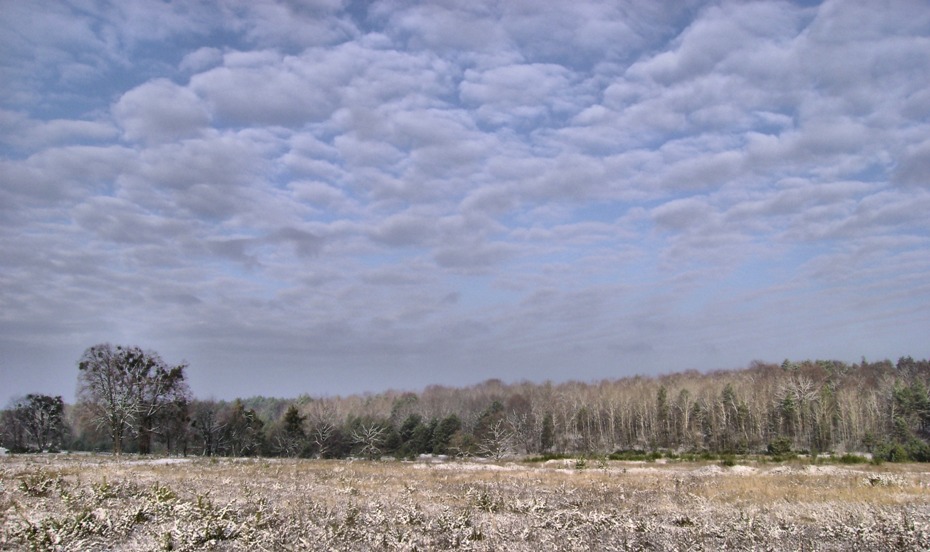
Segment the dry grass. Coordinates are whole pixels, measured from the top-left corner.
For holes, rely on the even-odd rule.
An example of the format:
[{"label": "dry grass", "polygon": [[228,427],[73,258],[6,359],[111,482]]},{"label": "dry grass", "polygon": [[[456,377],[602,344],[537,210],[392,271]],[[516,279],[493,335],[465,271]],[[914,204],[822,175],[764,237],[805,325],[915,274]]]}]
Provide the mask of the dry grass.
[{"label": "dry grass", "polygon": [[783,550],[925,550],[930,539],[930,473],[927,466],[806,466],[801,464],[721,467],[714,464],[645,464],[609,462],[579,470],[568,464],[525,465],[470,462],[424,463],[282,460],[140,460],[77,456],[0,458],[0,550],[503,550]]}]

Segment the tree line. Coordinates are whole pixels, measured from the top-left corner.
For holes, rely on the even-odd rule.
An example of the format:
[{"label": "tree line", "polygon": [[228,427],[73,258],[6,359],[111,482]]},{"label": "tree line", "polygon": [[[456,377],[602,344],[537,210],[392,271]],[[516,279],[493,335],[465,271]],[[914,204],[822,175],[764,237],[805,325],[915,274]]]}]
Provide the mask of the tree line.
[{"label": "tree line", "polygon": [[491,380],[469,387],[429,386],[419,393],[394,391],[344,397],[255,398],[220,401],[194,398],[186,383],[186,364],[168,365],[156,353],[138,348],[101,344],[88,348],[78,362],[78,403],[69,407],[58,397],[33,394],[12,403],[0,417],[2,445],[15,452],[59,449],[216,456],[367,457],[411,457],[423,454],[501,458],[513,454],[570,454],[599,455],[622,451],[707,452],[721,454],[808,452],[868,452],[887,460],[930,461],[930,361],[903,357],[896,362],[785,361],[779,365],[755,361],[745,369],[704,373],[689,371],[653,377],[639,376],[593,382],[538,383]]}]

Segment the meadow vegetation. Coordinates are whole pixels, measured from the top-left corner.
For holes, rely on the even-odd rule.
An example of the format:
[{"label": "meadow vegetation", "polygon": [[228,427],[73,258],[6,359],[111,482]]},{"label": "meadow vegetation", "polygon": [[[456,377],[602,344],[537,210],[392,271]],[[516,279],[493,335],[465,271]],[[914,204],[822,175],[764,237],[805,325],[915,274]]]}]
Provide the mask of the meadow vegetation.
[{"label": "meadow vegetation", "polygon": [[809,457],[774,463],[735,456],[734,461],[655,458],[651,461],[563,457],[530,461],[440,460],[432,457],[411,461],[124,457],[58,454],[0,456],[0,550],[447,550],[925,550],[930,538],[930,471],[925,464],[853,464],[813,462]]}]

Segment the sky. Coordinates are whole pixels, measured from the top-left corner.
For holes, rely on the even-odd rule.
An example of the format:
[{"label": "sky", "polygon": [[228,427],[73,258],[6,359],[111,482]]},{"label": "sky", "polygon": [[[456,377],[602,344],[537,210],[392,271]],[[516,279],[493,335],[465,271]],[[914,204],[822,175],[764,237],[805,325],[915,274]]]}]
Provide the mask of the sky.
[{"label": "sky", "polygon": [[923,0],[792,2],[485,0],[416,2],[388,0],[0,1],[0,403],[31,392],[74,397],[81,352],[101,342],[155,350],[169,363],[187,362],[190,387],[198,398],[327,396],[485,381],[586,381],[682,371],[743,368],[754,360],[926,358],[930,347],[930,6]]}]

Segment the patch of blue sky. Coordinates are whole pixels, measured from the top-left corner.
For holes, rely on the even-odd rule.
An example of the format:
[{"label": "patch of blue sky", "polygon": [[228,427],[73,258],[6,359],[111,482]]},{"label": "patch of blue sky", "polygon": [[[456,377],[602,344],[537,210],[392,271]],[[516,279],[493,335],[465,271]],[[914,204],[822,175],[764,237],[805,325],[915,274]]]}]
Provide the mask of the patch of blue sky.
[{"label": "patch of blue sky", "polygon": [[[815,270],[811,263],[816,263],[836,252],[837,244],[824,241],[820,241],[812,243],[787,245],[783,248],[777,247],[770,247],[770,253],[763,257],[756,257],[746,262],[747,266],[758,278],[759,282],[768,282],[773,285],[779,282],[783,285],[810,288],[818,287],[816,280],[811,277]],[[743,287],[747,287],[756,283],[750,278],[744,278]],[[841,266],[835,268],[841,270]]]},{"label": "patch of blue sky", "polygon": [[522,270],[527,273],[551,273],[559,288],[565,290],[579,290],[594,286],[615,285],[636,286],[652,284],[655,280],[656,252],[647,248],[642,248],[640,243],[632,244],[622,240],[609,241],[575,245],[569,248],[561,247],[556,250],[515,263],[514,270]]},{"label": "patch of blue sky", "polygon": [[449,275],[442,284],[458,294],[457,304],[463,311],[483,311],[491,308],[502,307],[515,303],[519,298],[513,289],[500,285],[496,276],[492,274],[476,274],[472,275]]},{"label": "patch of blue sky", "polygon": [[[798,113],[794,112],[757,111],[752,114],[752,126],[751,131],[756,133],[776,136],[797,124]],[[741,139],[745,140],[747,135],[742,135]]]},{"label": "patch of blue sky", "polygon": [[349,215],[330,209],[323,207],[310,206],[311,211],[302,217],[302,221],[308,223],[322,223],[327,224],[339,222],[361,222],[361,217]]},{"label": "patch of blue sky", "polygon": [[[201,260],[201,267],[208,268],[214,280],[221,280],[226,279],[248,289],[248,296],[257,300],[272,301],[282,292],[287,291],[292,283],[283,281],[270,276],[269,272],[260,260],[263,253],[268,251],[271,246],[257,246],[238,259],[219,257],[215,257],[211,260]],[[222,288],[215,291],[221,296],[224,292]]]},{"label": "patch of blue sky", "polygon": [[144,83],[154,76],[161,74],[163,63],[147,63],[146,66],[159,65],[157,70],[147,71],[134,67],[125,67],[114,63],[98,66],[85,66],[78,76],[67,77],[62,74],[65,70],[75,72],[76,68],[82,65],[78,62],[49,75],[42,84],[42,88],[55,90],[54,94],[47,94],[42,97],[41,101],[16,107],[23,109],[32,117],[41,120],[68,119],[83,115],[104,112],[126,91]]},{"label": "patch of blue sky", "polygon": [[575,209],[574,215],[576,220],[583,221],[594,221],[608,223],[612,223],[623,217],[634,205],[627,201],[599,201],[587,203]]},{"label": "patch of blue sky", "polygon": [[350,17],[353,22],[362,32],[367,33],[374,32],[380,29],[375,25],[369,11],[372,6],[371,0],[348,0],[345,4],[345,8],[346,12]]},{"label": "patch of blue sky", "polygon": [[754,291],[764,292],[784,283],[788,275],[796,270],[796,266],[793,261],[783,258],[776,254],[770,256],[750,258],[735,268],[728,279],[724,283],[727,289],[740,293],[750,293]]},{"label": "patch of blue sky", "polygon": [[737,268],[724,275],[714,274],[710,277],[702,277],[690,286],[688,290],[679,295],[675,309],[678,314],[685,316],[692,316],[704,312],[715,312],[717,304],[724,303],[730,304],[739,293],[738,287],[745,291],[750,290],[749,286],[743,286],[743,281],[744,274]]},{"label": "patch of blue sky", "polygon": [[427,250],[420,247],[408,246],[410,247],[398,247],[383,249],[379,249],[378,252],[364,254],[360,254],[353,256],[353,260],[358,262],[363,268],[369,268],[402,267],[408,262],[424,256]]},{"label": "patch of blue sky", "polygon": [[876,160],[867,164],[860,169],[849,176],[850,179],[868,182],[889,182],[893,168],[891,161]]}]

